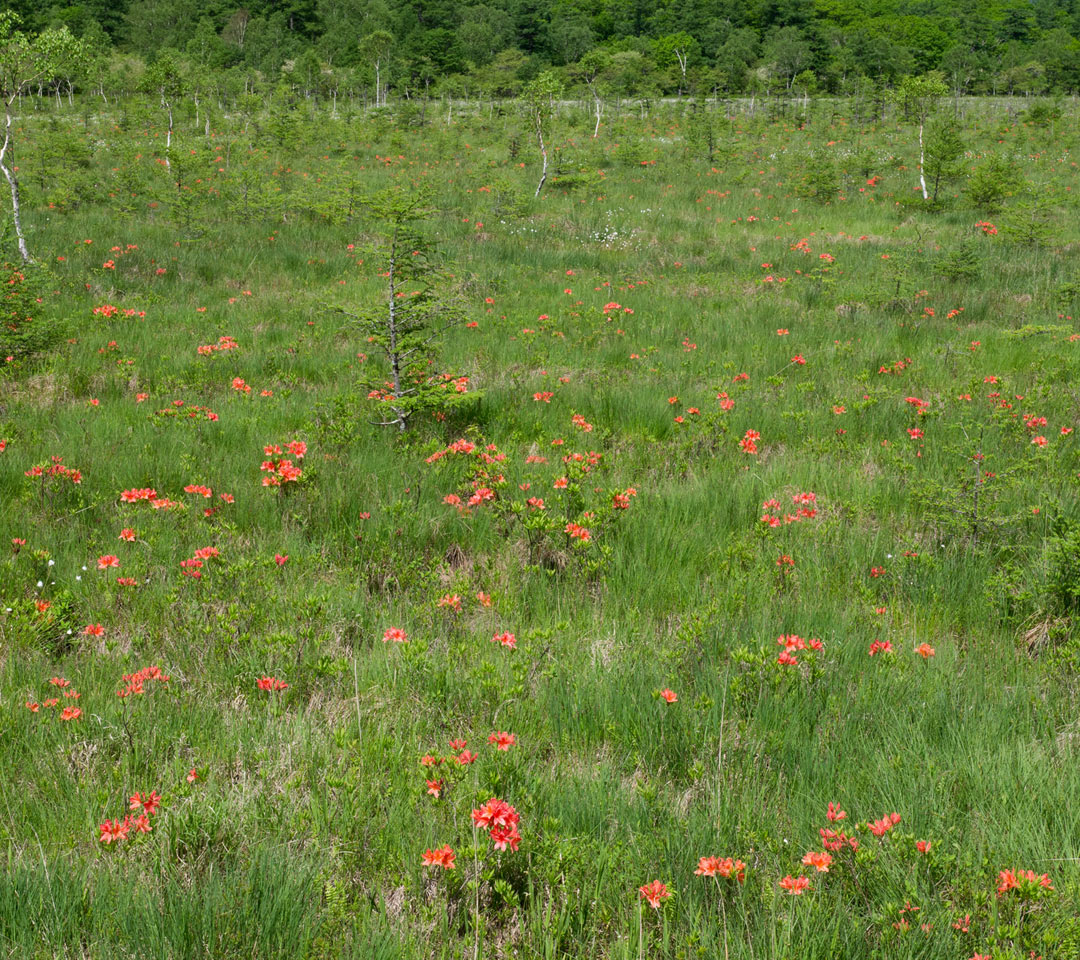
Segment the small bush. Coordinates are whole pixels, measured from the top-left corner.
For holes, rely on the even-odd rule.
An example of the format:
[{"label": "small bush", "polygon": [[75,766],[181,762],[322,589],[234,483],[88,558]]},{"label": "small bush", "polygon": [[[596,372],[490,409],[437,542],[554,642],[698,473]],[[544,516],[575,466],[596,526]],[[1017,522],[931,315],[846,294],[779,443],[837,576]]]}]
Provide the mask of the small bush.
[{"label": "small bush", "polygon": [[1052,607],[1056,612],[1071,614],[1080,609],[1080,525],[1063,519],[1048,541],[1047,562],[1047,594]]},{"label": "small bush", "polygon": [[992,157],[976,166],[968,182],[967,195],[976,208],[990,213],[998,211],[1006,199],[1016,193],[1023,183],[1017,164],[1013,161],[1000,157]]},{"label": "small bush", "polygon": [[3,285],[0,297],[0,362],[19,361],[47,351],[64,338],[64,325],[61,320],[46,314],[44,300],[49,284],[49,275],[43,268],[31,265],[21,267],[6,262],[0,268]]},{"label": "small bush", "polygon": [[798,195],[822,203],[828,202],[836,198],[840,186],[838,173],[835,165],[831,158],[821,155],[813,155],[806,160],[803,175],[795,188]]},{"label": "small bush", "polygon": [[1044,127],[1061,118],[1063,111],[1061,101],[1054,101],[1040,100],[1033,104],[1022,116],[1024,121],[1036,126]]},{"label": "small bush", "polygon": [[977,278],[980,272],[981,262],[977,246],[968,239],[964,239],[957,248],[943,257],[937,265],[937,272],[946,279],[955,283],[971,281]]}]

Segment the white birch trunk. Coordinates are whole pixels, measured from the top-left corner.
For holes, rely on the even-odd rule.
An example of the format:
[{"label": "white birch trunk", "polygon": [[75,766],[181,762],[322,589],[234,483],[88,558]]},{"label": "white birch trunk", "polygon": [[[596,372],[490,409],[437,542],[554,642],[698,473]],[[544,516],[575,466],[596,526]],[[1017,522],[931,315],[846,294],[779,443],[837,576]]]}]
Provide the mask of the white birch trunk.
[{"label": "white birch trunk", "polygon": [[538,197],[546,181],[548,166],[548,157],[542,133],[542,120],[539,111],[536,116],[536,123],[539,147],[542,157],[542,174],[534,195],[534,197]]},{"label": "white birch trunk", "polygon": [[22,228],[20,202],[18,182],[14,169],[10,169],[5,161],[11,141],[10,131],[12,120],[10,109],[11,101],[7,103],[5,132],[2,146],[0,146],[0,169],[9,183],[12,200],[12,215],[20,254],[24,263],[30,263],[32,259],[28,250]]},{"label": "white birch trunk", "polygon": [[171,141],[173,130],[173,115],[170,102],[162,100],[168,114],[168,123],[166,145],[166,151],[165,162],[166,168],[171,170],[170,156],[171,148]]},{"label": "white birch trunk", "polygon": [[920,184],[924,201],[928,200],[929,196],[924,174],[924,158],[923,129],[923,123],[920,121],[919,132],[920,158],[920,165],[919,176]]}]

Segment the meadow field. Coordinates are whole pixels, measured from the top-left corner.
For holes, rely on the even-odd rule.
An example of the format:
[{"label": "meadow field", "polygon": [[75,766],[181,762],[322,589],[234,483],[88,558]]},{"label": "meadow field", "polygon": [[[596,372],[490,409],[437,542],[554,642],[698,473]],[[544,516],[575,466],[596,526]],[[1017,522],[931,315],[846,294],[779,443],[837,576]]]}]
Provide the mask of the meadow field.
[{"label": "meadow field", "polygon": [[[13,958],[722,958],[726,960],[1078,960],[1080,950],[1080,305],[1077,104],[945,102],[927,131],[929,201],[919,187],[919,127],[899,109],[863,110],[840,100],[752,114],[689,101],[607,111],[596,137],[589,105],[564,104],[544,123],[552,167],[542,193],[536,133],[518,106],[310,112],[303,103],[198,119],[186,103],[168,149],[158,106],[85,98],[27,104],[14,125],[30,267],[6,235],[0,363],[0,955]],[[384,350],[389,309],[413,305],[431,326],[415,338],[413,415],[399,431]],[[387,277],[393,210],[416,204]]]}]

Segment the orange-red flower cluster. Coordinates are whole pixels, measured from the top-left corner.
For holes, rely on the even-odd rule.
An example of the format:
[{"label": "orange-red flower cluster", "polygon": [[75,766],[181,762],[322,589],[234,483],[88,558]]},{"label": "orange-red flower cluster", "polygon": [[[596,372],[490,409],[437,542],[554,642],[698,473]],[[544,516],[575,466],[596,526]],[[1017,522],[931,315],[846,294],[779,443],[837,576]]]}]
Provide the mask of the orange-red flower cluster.
[{"label": "orange-red flower cluster", "polygon": [[519,815],[513,806],[499,798],[492,798],[478,809],[473,809],[471,814],[474,825],[480,829],[490,830],[490,837],[497,850],[504,850],[508,847],[516,852],[522,840],[518,832]]},{"label": "orange-red flower cluster", "polygon": [[261,691],[279,692],[287,689],[289,684],[273,676],[263,676],[256,681],[257,688]]},{"label": "orange-red flower cluster", "polygon": [[779,511],[782,506],[779,500],[774,497],[763,502],[764,513],[761,518],[761,522],[773,528],[792,523],[816,517],[817,510],[816,503],[816,494],[812,492],[804,492],[793,495],[792,501],[796,508],[794,513],[786,513],[782,515],[769,513],[772,511]]},{"label": "orange-red flower cluster", "polygon": [[222,352],[230,351],[239,348],[239,344],[230,336],[221,336],[216,344],[212,344],[200,345],[197,349],[198,355],[211,355],[215,352],[221,351]]},{"label": "orange-red flower cluster", "polygon": [[761,434],[756,430],[752,429],[748,429],[739,443],[740,448],[747,454],[756,455],[758,452],[757,441],[761,439]]},{"label": "orange-red flower cluster", "polygon": [[122,679],[126,686],[117,692],[117,697],[126,698],[132,695],[143,694],[146,682],[153,681],[160,683],[168,682],[170,678],[161,671],[160,667],[153,665],[142,669],[130,674],[123,674]]},{"label": "orange-red flower cluster", "polygon": [[659,880],[655,880],[638,888],[640,895],[653,909],[659,909],[662,902],[670,898],[671,892],[665,884]]},{"label": "orange-red flower cluster", "polygon": [[138,813],[126,815],[123,820],[106,820],[99,825],[99,842],[109,845],[113,843],[128,840],[131,832],[140,833],[150,833],[152,829],[150,819],[159,810],[161,798],[155,791],[147,795],[136,793],[129,798],[129,809]]},{"label": "orange-red flower cluster", "polygon": [[744,883],[746,866],[743,861],[729,857],[721,858],[713,856],[699,858],[699,865],[695,871],[696,875],[708,877],[716,876],[727,879],[734,878],[740,883]]},{"label": "orange-red flower cluster", "polygon": [[422,856],[422,862],[423,866],[438,866],[446,870],[454,869],[456,855],[452,848],[447,844],[442,847],[433,849],[427,849]]},{"label": "orange-red flower cluster", "polygon": [[[263,487],[280,486],[285,483],[300,481],[302,470],[287,458],[263,460],[260,469],[268,475],[262,478]],[[286,445],[287,452],[297,460],[302,460],[307,452],[307,444],[302,441],[294,441]],[[283,451],[280,445],[265,445],[264,454],[269,458],[280,457]]]},{"label": "orange-red flower cluster", "polygon": [[1037,894],[1043,890],[1054,891],[1051,880],[1047,874],[1036,875],[1033,871],[1020,869],[1012,870],[1006,869],[999,872],[999,884],[996,890],[999,896],[1015,889],[1021,895]]},{"label": "orange-red flower cluster", "polygon": [[53,456],[49,465],[36,465],[25,471],[25,475],[32,478],[64,478],[77,485],[82,482],[82,471],[65,466],[62,462],[63,458],[58,456]]}]

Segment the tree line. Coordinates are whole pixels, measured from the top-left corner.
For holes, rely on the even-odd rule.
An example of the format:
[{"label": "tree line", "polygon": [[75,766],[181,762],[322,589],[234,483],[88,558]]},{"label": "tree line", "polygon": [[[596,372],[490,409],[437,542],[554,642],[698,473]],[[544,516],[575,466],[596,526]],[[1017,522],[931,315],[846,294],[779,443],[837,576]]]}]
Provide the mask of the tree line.
[{"label": "tree line", "polygon": [[7,6],[29,34],[64,28],[87,45],[95,68],[85,78],[105,88],[132,85],[162,56],[175,60],[194,81],[223,76],[245,88],[285,80],[308,96],[332,98],[343,87],[363,86],[372,103],[382,103],[386,96],[457,95],[469,91],[493,97],[516,96],[540,75],[554,69],[570,81],[614,97],[791,93],[848,95],[867,80],[892,86],[902,77],[939,71],[956,95],[1073,93],[1080,89],[1080,0],[646,0],[292,0],[126,0],[70,0],[41,4],[18,0]]}]

